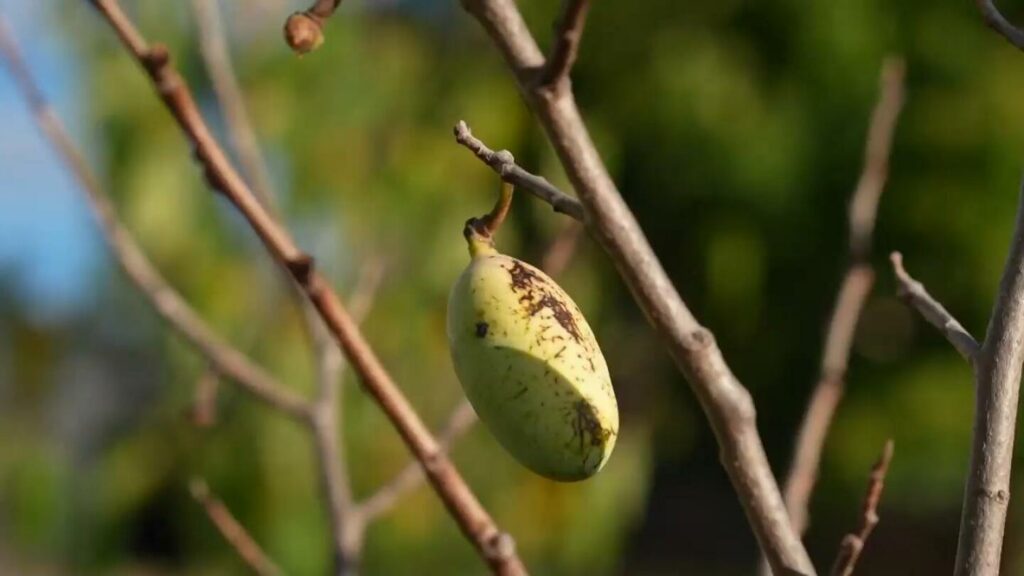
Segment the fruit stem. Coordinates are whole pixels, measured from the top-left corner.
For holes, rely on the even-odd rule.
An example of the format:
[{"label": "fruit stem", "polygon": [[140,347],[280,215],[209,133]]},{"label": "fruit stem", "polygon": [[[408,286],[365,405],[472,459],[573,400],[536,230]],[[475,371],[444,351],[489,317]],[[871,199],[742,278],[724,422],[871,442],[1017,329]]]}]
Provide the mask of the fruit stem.
[{"label": "fruit stem", "polygon": [[497,253],[494,244],[493,238],[507,217],[510,208],[514,190],[514,186],[510,183],[503,181],[501,187],[498,199],[492,210],[487,214],[479,218],[472,218],[466,223],[464,234],[468,243],[471,256]]},{"label": "fruit stem", "polygon": [[502,181],[499,197],[494,207],[489,214],[482,218],[483,224],[487,235],[493,237],[506,218],[510,208],[514,190],[514,185],[508,182]]}]

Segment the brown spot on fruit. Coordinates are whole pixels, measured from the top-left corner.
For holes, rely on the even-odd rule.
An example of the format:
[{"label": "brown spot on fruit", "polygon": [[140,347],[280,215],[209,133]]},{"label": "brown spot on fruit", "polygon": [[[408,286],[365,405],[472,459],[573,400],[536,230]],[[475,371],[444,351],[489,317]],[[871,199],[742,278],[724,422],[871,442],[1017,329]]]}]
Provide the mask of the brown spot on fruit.
[{"label": "brown spot on fruit", "polygon": [[477,338],[483,338],[487,335],[489,326],[486,322],[477,322],[475,326],[475,334]]},{"label": "brown spot on fruit", "polygon": [[513,260],[512,266],[509,270],[511,277],[513,290],[520,291],[531,291],[535,285],[544,283],[544,280],[535,272],[525,266],[517,260]]},{"label": "brown spot on fruit", "polygon": [[545,308],[550,309],[554,318],[571,337],[578,342],[582,342],[582,336],[573,314],[562,300],[552,295],[549,289],[550,282],[535,271],[529,268],[519,261],[513,259],[512,264],[508,269],[511,279],[511,286],[514,291],[519,293],[519,303],[528,304],[527,315],[532,317]]},{"label": "brown spot on fruit", "polygon": [[575,318],[562,301],[549,294],[544,294],[542,298],[533,304],[530,311],[531,315],[534,315],[544,308],[550,309],[555,319],[562,327],[569,334],[578,342],[582,342],[582,336],[576,323]]},{"label": "brown spot on fruit", "polygon": [[575,403],[575,412],[574,431],[579,438],[579,448],[580,452],[586,460],[587,454],[585,450],[586,440],[585,436],[589,436],[589,444],[595,447],[599,447],[603,445],[611,435],[610,431],[603,428],[592,408],[585,401],[581,400]]}]

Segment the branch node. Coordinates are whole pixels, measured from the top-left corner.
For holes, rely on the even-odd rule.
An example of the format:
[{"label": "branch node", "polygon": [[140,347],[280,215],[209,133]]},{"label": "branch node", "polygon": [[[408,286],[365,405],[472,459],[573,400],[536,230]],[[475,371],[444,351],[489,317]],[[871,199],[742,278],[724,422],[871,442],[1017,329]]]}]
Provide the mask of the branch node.
[{"label": "branch node", "polygon": [[489,558],[494,560],[503,561],[512,557],[516,552],[516,545],[514,539],[508,533],[499,531],[486,540],[488,548],[486,552]]},{"label": "branch node", "polygon": [[297,282],[304,286],[308,285],[315,269],[315,259],[308,254],[302,253],[287,262],[286,265],[288,269],[295,278]]},{"label": "branch node", "polygon": [[150,74],[157,75],[170,63],[170,54],[168,49],[163,43],[155,43],[141,56],[145,67]]},{"label": "branch node", "polygon": [[683,343],[688,351],[692,353],[699,353],[715,345],[715,339],[712,333],[705,328],[702,327],[689,333]]}]

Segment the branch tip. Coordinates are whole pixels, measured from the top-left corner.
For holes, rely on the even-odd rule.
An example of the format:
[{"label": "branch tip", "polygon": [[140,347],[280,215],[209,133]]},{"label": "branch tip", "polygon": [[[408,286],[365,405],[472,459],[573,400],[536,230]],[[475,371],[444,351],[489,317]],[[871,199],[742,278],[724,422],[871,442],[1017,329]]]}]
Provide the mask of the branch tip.
[{"label": "branch tip", "polygon": [[320,22],[320,19],[306,12],[295,12],[286,21],[283,29],[285,41],[291,49],[299,55],[304,55],[320,47],[324,41],[324,36]]}]

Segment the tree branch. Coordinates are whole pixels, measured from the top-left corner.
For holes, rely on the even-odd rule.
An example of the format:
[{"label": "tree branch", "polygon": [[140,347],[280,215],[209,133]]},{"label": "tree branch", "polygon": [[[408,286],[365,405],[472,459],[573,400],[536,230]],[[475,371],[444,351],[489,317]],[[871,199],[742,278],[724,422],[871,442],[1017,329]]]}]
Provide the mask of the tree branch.
[{"label": "tree branch", "polygon": [[203,508],[210,520],[223,537],[236,553],[253,572],[261,576],[279,576],[282,572],[231,513],[221,500],[211,493],[206,482],[199,478],[193,478],[189,485],[191,495]]},{"label": "tree branch", "polygon": [[911,277],[904,267],[901,253],[893,252],[890,257],[898,284],[897,293],[902,300],[917,310],[926,321],[939,330],[960,354],[967,360],[973,364],[979,351],[980,345],[968,331],[936,300],[928,293],[923,284]]},{"label": "tree branch", "polygon": [[[321,487],[327,503],[331,528],[335,573],[340,575],[357,574],[361,560],[365,529],[365,524],[357,514],[354,508],[340,424],[344,396],[341,389],[341,376],[346,364],[344,357],[318,317],[312,317],[308,323],[313,327],[318,361],[317,396],[312,409],[313,416],[310,420]],[[383,277],[384,268],[380,261],[371,261],[362,268],[359,279],[350,299],[351,315],[357,323],[361,323],[370,310]]]},{"label": "tree branch", "polygon": [[894,132],[904,99],[905,64],[901,58],[887,58],[882,66],[879,79],[879,92],[869,126],[866,140],[862,172],[849,204],[848,222],[849,234],[849,264],[840,288],[827,330],[820,373],[798,433],[794,454],[784,490],[784,500],[795,530],[802,534],[808,526],[808,506],[817,478],[821,457],[830,426],[845,389],[845,377],[858,322],[874,282],[874,270],[868,262],[879,202],[886,182]]},{"label": "tree branch", "polygon": [[286,42],[297,54],[302,55],[318,48],[324,42],[323,29],[323,22],[332,15],[340,4],[342,0],[315,0],[314,4],[304,11],[293,13],[287,20],[284,27],[284,31]]},{"label": "tree branch", "polygon": [[543,177],[530,173],[516,164],[513,156],[508,150],[493,151],[473,135],[465,121],[459,121],[454,128],[456,141],[471,151],[483,162],[494,170],[503,180],[529,192],[550,205],[557,212],[565,214],[581,222],[586,219],[583,207],[578,200],[560,190]]},{"label": "tree branch", "polygon": [[849,246],[851,259],[855,261],[867,260],[870,252],[878,210],[878,205],[888,177],[889,164],[896,125],[904,103],[906,66],[903,58],[890,56],[883,62],[879,80],[879,94],[871,117],[865,146],[862,172],[850,201],[849,214]]},{"label": "tree branch", "polygon": [[200,51],[212,82],[214,92],[224,116],[229,136],[236,151],[243,172],[252,189],[268,209],[275,210],[275,198],[270,176],[254,129],[250,121],[244,97],[236,76],[224,30],[218,0],[192,0],[199,34]]},{"label": "tree branch", "polygon": [[503,574],[522,574],[526,571],[515,551],[513,540],[498,528],[385,369],[334,291],[315,267],[311,257],[298,248],[290,234],[273,219],[255,198],[252,192],[235,170],[205,124],[183,79],[171,65],[167,48],[158,45],[150,47],[123,13],[115,0],[90,0],[115,30],[127,49],[140,63],[152,81],[156,90],[190,142],[211,186],[225,196],[243,215],[277,261],[291,274],[332,332],[368,391],[382,408],[411,451],[424,467],[431,483],[467,538],[493,571]]},{"label": "tree branch", "polygon": [[162,276],[148,259],[131,233],[118,219],[114,205],[30,75],[6,21],[0,21],[0,51],[16,81],[19,91],[29,105],[37,125],[81,186],[99,225],[105,241],[128,278],[169,326],[180,334],[223,376],[236,383],[243,390],[267,405],[296,420],[304,421],[308,413],[308,402],[299,395],[287,388],[220,337]]},{"label": "tree branch", "polygon": [[1006,19],[995,5],[993,0],[975,0],[976,5],[980,11],[985,22],[990,28],[1002,36],[1013,45],[1019,49],[1024,50],[1024,31],[1013,25],[1010,21]]},{"label": "tree branch", "polygon": [[808,506],[817,480],[822,453],[835,413],[844,393],[848,356],[861,312],[873,286],[874,274],[869,266],[858,266],[850,269],[844,279],[833,313],[826,338],[826,349],[818,382],[813,391],[797,435],[793,457],[784,489],[784,500],[795,530],[802,534],[807,530],[809,517]]},{"label": "tree branch", "polygon": [[858,532],[847,534],[841,543],[839,552],[831,572],[832,576],[848,576],[852,575],[866,543],[879,520],[877,511],[884,487],[884,483],[893,454],[894,448],[892,440],[888,440],[885,445],[882,454],[872,470],[867,491],[862,507],[862,521]]},{"label": "tree branch", "polygon": [[213,365],[209,365],[197,380],[194,388],[193,403],[191,409],[191,418],[194,425],[199,428],[210,428],[217,422],[217,393],[220,385],[217,370]]},{"label": "tree branch", "polygon": [[[422,467],[412,461],[389,481],[356,506],[356,516],[368,524],[391,511],[403,497],[420,486],[425,478]],[[453,443],[470,429],[477,421],[477,416],[469,402],[463,398],[452,412],[442,430],[438,435],[438,441],[444,451],[450,451]]]},{"label": "tree branch", "polygon": [[545,60],[513,0],[461,0],[464,7],[482,24],[514,72],[520,91],[546,131],[585,209],[587,225],[610,257],[648,319],[687,378],[700,401],[720,445],[721,459],[760,545],[776,573],[814,573],[814,569],[797,533],[793,530],[757,431],[753,399],[728,368],[710,331],[700,325],[676,292],[634,217],[615,186],[590,137],[571,92],[546,90],[536,82]]},{"label": "tree branch", "polygon": [[1024,360],[1024,187],[1022,189],[1010,251],[984,342],[975,357],[976,402],[969,472],[965,491],[957,553],[955,575],[960,576],[979,574],[998,574],[1010,491],[1010,481],[1022,364]]},{"label": "tree branch", "polygon": [[553,89],[562,86],[568,85],[571,70],[576,61],[587,15],[591,6],[590,0],[564,0],[562,15],[555,29],[555,38],[551,52],[545,63],[543,72],[540,79],[540,84],[544,87]]},{"label": "tree branch", "polygon": [[[317,360],[317,396],[311,407],[310,430],[316,454],[316,462],[330,527],[335,574],[355,574],[360,562],[364,529],[357,519],[351,517],[352,499],[348,474],[344,457],[342,427],[340,422],[341,398],[339,385],[344,359],[327,328],[295,283],[289,278],[290,291],[301,307],[315,348]],[[240,162],[248,182],[267,210],[277,215],[278,210],[268,171],[246,108],[244,99],[233,68],[216,0],[192,0],[199,30],[200,50],[211,78],[219,106],[227,122],[228,133],[238,153]],[[368,309],[381,277],[382,267],[376,263],[365,267],[351,302],[354,319],[359,323]]]}]

